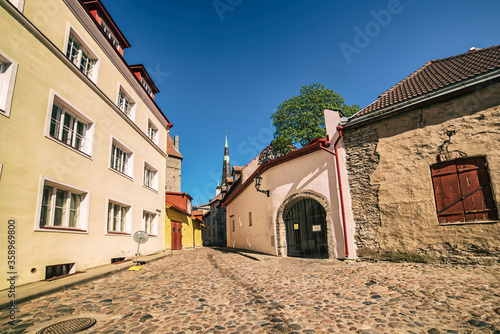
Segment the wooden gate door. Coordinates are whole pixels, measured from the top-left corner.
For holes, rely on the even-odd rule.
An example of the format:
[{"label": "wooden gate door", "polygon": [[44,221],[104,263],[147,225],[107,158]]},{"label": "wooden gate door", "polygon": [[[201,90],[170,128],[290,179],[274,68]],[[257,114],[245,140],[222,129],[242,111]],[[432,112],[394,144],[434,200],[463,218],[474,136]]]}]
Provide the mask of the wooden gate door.
[{"label": "wooden gate door", "polygon": [[171,245],[171,249],[174,250],[181,250],[182,248],[182,223],[173,221],[170,223],[172,224]]}]

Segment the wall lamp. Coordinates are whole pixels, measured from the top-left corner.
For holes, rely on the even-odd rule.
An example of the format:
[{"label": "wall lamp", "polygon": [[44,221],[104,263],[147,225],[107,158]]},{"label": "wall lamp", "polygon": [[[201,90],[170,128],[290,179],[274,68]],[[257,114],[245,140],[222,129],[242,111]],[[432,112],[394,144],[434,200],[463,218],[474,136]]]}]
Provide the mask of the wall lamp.
[{"label": "wall lamp", "polygon": [[255,177],[254,176],[255,183],[255,187],[258,192],[260,192],[265,193],[269,198],[269,190],[260,190],[261,182],[262,182],[262,178],[257,170],[257,173]]}]

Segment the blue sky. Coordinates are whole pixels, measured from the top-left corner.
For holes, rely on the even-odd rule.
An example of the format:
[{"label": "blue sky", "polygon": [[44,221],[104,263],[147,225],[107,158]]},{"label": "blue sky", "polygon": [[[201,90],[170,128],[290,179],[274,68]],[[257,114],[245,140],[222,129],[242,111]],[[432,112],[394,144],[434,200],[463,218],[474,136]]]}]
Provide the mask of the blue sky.
[{"label": "blue sky", "polygon": [[144,64],[161,92],[155,97],[158,105],[173,124],[171,134],[180,136],[180,150],[184,157],[182,168],[182,190],[194,197],[194,204],[206,203],[215,193],[216,182],[221,178],[225,131],[228,135],[231,165],[245,165],[270,143],[274,129],[269,118],[280,103],[298,94],[301,86],[319,82],[343,96],[346,103],[367,106],[381,94],[430,60],[443,58],[463,53],[473,46],[482,48],[500,44],[500,2],[496,0],[471,1],[385,0],[380,1],[324,0],[305,1],[291,0],[167,0],[163,1],[103,0],[104,4],[132,46],[124,52],[128,64]]}]

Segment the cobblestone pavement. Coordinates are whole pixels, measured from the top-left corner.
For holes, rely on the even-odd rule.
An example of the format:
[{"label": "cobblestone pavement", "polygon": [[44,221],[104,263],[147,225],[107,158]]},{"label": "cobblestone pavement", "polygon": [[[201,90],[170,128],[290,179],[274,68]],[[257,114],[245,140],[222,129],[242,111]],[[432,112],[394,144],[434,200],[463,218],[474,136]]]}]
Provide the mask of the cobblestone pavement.
[{"label": "cobblestone pavement", "polygon": [[33,333],[57,321],[80,317],[94,317],[98,323],[82,333],[361,333],[365,334],[386,333],[500,333],[500,267],[467,266],[354,262],[268,257],[261,257],[259,261],[234,253],[203,248],[195,250],[179,251],[161,260],[148,264],[139,272],[125,271],[20,304],[15,325],[8,325],[7,310],[0,311],[0,333]]}]

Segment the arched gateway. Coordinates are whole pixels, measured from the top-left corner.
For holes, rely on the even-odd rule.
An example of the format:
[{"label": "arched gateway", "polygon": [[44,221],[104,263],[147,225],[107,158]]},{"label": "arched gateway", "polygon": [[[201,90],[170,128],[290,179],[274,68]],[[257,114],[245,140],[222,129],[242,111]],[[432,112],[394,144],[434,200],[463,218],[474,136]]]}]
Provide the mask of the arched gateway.
[{"label": "arched gateway", "polygon": [[329,208],[326,201],[321,197],[312,193],[300,193],[291,196],[282,204],[278,211],[277,219],[278,255],[285,256],[311,257],[322,258],[333,257],[333,240],[330,221],[331,223]]}]

